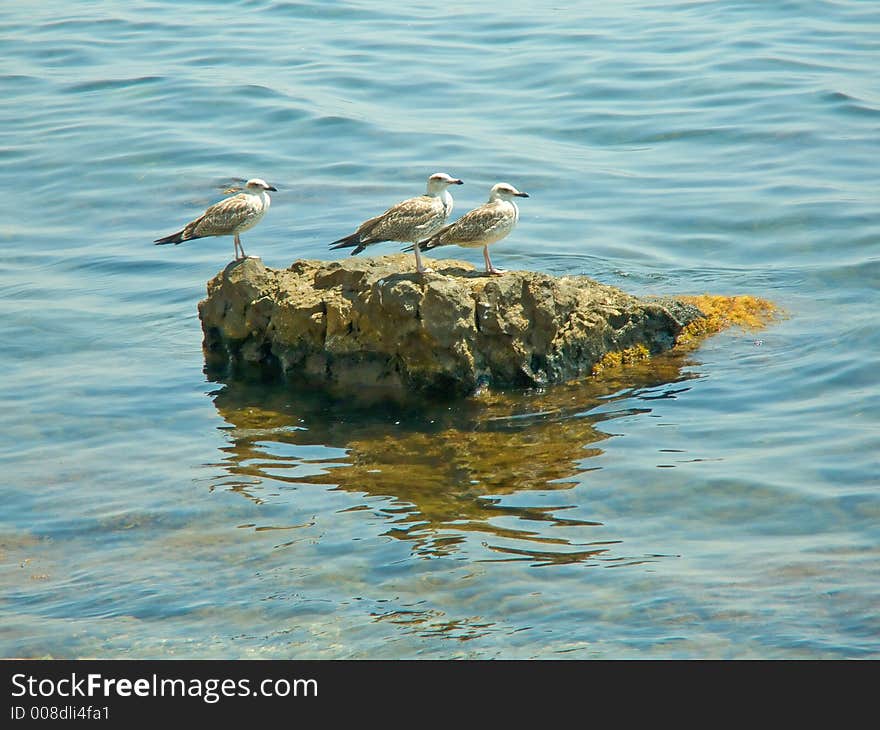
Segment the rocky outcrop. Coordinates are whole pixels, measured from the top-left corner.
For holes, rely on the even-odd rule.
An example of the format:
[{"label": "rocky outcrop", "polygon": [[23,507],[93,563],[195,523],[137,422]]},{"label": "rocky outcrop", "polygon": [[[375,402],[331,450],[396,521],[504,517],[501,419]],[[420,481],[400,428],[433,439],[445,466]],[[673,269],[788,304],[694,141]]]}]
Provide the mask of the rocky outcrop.
[{"label": "rocky outcrop", "polygon": [[298,260],[285,270],[266,268],[258,258],[232,262],[208,283],[207,298],[199,304],[207,365],[212,369],[255,370],[340,392],[358,392],[375,387],[413,393],[469,394],[482,384],[492,387],[531,386],[567,381],[590,373],[594,365],[606,354],[641,346],[654,354],[671,348],[683,327],[701,315],[697,307],[674,300],[641,299],[583,276],[557,276],[517,270],[498,277],[487,276],[467,263],[448,259],[431,262],[437,273],[420,275],[413,272],[411,255],[398,255],[333,261]]}]

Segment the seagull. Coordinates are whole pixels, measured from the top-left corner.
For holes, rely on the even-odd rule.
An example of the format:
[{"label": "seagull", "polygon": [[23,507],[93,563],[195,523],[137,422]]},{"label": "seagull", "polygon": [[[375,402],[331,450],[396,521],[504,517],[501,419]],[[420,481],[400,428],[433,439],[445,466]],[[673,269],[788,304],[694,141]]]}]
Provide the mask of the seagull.
[{"label": "seagull", "polygon": [[497,269],[492,265],[489,255],[488,246],[504,238],[514,229],[519,217],[519,210],[512,197],[528,198],[528,194],[520,191],[508,183],[500,182],[492,186],[488,201],[467,213],[454,223],[446,226],[430,237],[414,245],[416,252],[420,248],[424,251],[437,247],[452,244],[464,247],[475,248],[482,247],[487,274],[498,275],[505,272],[501,269]]},{"label": "seagull", "polygon": [[263,217],[270,207],[270,197],[267,192],[278,190],[262,179],[254,178],[247,181],[244,190],[211,206],[199,217],[189,223],[177,232],[154,241],[158,245],[173,243],[178,244],[185,241],[204,237],[234,235],[234,255],[236,261],[247,258],[240,240],[240,233],[253,228]]},{"label": "seagull", "polygon": [[[443,226],[453,209],[453,197],[447,189],[449,185],[460,185],[464,182],[445,173],[435,173],[428,178],[426,194],[408,199],[398,203],[380,215],[369,219],[362,223],[354,233],[331,243],[330,249],[353,248],[352,255],[358,254],[371,244],[387,241],[394,241],[415,243],[431,236]],[[431,269],[423,267],[418,247],[414,247],[417,273],[431,273]]]}]

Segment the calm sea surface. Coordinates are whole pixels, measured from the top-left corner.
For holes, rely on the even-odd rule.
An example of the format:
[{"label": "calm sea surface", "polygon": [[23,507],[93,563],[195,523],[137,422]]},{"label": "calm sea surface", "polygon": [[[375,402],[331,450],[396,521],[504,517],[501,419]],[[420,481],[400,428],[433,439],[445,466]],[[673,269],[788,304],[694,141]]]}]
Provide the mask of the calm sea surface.
[{"label": "calm sea surface", "polygon": [[[824,1],[399,3],[391,2],[76,2],[47,0],[0,5],[0,484],[0,656],[137,658],[880,658],[880,40],[880,4],[871,0]],[[242,238],[247,251],[280,268],[299,258],[340,258],[327,244],[394,202],[419,193],[435,170],[462,177],[453,217],[484,201],[491,184],[503,179],[528,192],[517,231],[492,251],[498,267],[590,276],[638,294],[753,294],[774,300],[787,316],[761,332],[726,331],[687,356],[663,358],[653,369],[573,386],[414,408],[359,408],[277,386],[210,381],[204,373],[197,305],[207,282],[232,256],[231,238],[156,248],[151,240],[174,231],[243,179],[259,175],[279,188],[266,219]],[[440,250],[480,265],[480,251]]]}]

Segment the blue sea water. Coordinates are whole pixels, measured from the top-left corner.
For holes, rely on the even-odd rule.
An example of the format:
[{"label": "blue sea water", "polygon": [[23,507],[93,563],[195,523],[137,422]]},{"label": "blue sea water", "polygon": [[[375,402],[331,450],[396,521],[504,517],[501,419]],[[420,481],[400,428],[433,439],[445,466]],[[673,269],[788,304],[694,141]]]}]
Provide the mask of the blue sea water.
[{"label": "blue sea water", "polygon": [[[63,2],[0,5],[0,373],[0,655],[7,657],[223,658],[880,658],[880,329],[877,325],[880,264],[880,6],[872,0],[507,3],[285,2]],[[411,409],[357,407],[271,385],[212,381],[205,374],[196,306],[208,280],[232,258],[231,239],[207,239],[176,247],[153,246],[245,178],[261,176],[279,188],[266,219],[242,238],[247,251],[280,268],[299,258],[340,258],[327,245],[394,202],[422,192],[428,174],[441,170],[462,178],[453,217],[485,200],[490,185],[503,179],[528,192],[517,230],[492,251],[498,267],[587,275],[637,294],[752,294],[774,300],[786,316],[758,333],[729,329],[653,375]],[[448,253],[480,265],[479,250]]]}]

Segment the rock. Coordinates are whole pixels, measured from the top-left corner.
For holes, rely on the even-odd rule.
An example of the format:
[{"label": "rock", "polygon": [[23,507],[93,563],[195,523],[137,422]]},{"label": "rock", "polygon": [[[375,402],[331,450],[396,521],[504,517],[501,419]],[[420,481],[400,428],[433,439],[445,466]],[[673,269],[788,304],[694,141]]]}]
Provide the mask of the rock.
[{"label": "rock", "polygon": [[286,270],[266,268],[258,258],[232,262],[207,284],[207,298],[198,304],[208,368],[274,374],[341,393],[359,393],[373,386],[399,392],[469,394],[482,385],[497,388],[559,383],[586,375],[605,354],[642,346],[653,354],[670,349],[684,326],[701,316],[699,308],[676,300],[641,299],[583,276],[558,276],[518,270],[499,277],[486,276],[467,263],[453,260],[434,260],[435,274],[414,274],[411,254],[377,257],[353,257],[338,261],[297,260]]}]

